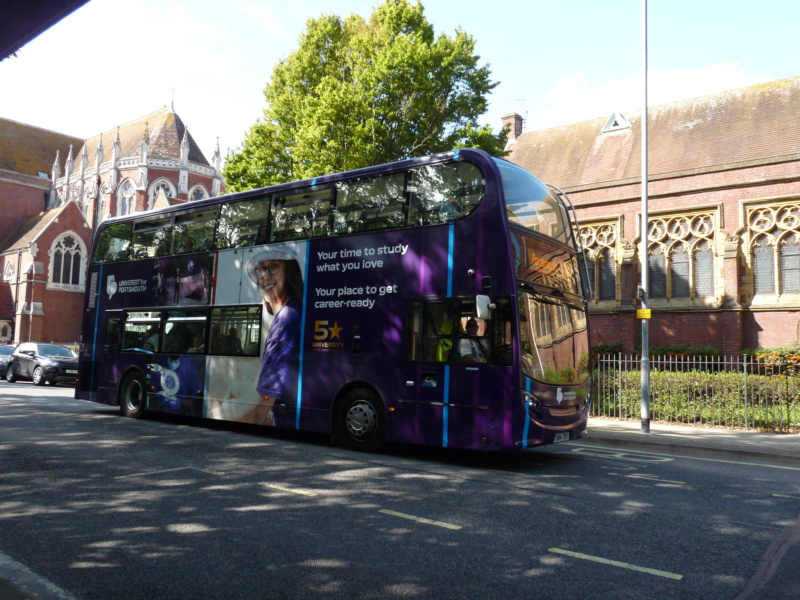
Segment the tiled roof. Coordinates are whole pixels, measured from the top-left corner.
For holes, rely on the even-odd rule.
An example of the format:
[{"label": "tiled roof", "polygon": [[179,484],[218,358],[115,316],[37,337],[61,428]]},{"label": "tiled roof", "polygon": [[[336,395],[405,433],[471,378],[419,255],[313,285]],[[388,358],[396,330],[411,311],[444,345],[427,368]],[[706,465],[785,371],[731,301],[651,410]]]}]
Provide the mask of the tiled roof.
[{"label": "tiled roof", "polygon": [[[649,108],[648,113],[648,170],[651,175],[671,173],[753,161],[760,161],[800,154],[800,76],[755,86]],[[508,160],[523,167],[544,181],[563,188],[636,178],[641,176],[641,110],[625,115],[632,128],[601,134],[609,116],[541,131],[524,133],[511,144]]]},{"label": "tiled roof", "polygon": [[0,242],[0,253],[15,250],[28,248],[36,239],[58,216],[65,208],[67,204],[44,212],[39,213],[21,221],[16,228],[11,231],[5,239]]},{"label": "tiled roof", "polygon": [[60,151],[62,160],[67,157],[70,145],[74,146],[74,151],[80,148],[84,143],[83,139],[43,129],[11,120],[0,118],[0,169],[36,176],[41,172],[46,174],[50,178],[57,151]]},{"label": "tiled roof", "polygon": [[[186,128],[179,116],[165,107],[119,127],[121,157],[129,157],[139,155],[146,128],[149,134],[148,150],[150,157],[180,160],[180,147]],[[88,157],[88,166],[94,166],[97,147],[102,136],[103,154],[103,162],[111,159],[117,129],[115,128],[86,140],[86,149]],[[189,132],[189,161],[202,165],[210,166],[199,147]],[[80,148],[76,147],[73,157],[73,172],[79,171],[80,159],[83,149],[82,142]]]}]

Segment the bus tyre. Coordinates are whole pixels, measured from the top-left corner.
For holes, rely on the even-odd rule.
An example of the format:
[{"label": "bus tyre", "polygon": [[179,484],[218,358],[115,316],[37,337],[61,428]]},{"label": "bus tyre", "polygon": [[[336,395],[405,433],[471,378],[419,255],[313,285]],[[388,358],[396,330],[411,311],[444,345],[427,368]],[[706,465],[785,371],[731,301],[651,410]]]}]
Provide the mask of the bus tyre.
[{"label": "bus tyre", "polygon": [[371,390],[360,388],[351,391],[346,394],[339,405],[336,417],[337,436],[344,446],[350,449],[365,452],[373,452],[379,449],[384,440],[386,424],[384,407],[382,402]]},{"label": "bus tyre", "polygon": [[120,388],[119,398],[120,410],[123,416],[139,419],[144,415],[146,407],[146,390],[144,381],[141,375],[137,373],[132,373],[125,377]]}]

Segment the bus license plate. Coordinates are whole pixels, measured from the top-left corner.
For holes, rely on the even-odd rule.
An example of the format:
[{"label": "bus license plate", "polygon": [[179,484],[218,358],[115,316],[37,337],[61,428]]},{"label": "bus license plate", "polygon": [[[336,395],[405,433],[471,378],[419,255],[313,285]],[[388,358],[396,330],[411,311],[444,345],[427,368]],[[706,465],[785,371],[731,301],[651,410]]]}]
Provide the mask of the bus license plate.
[{"label": "bus license plate", "polygon": [[68,374],[77,374],[77,370],[71,369],[67,369],[66,372]]},{"label": "bus license plate", "polygon": [[556,434],[554,439],[554,443],[564,442],[565,441],[569,441],[570,437],[570,433],[568,432],[563,432],[565,433],[560,433]]}]

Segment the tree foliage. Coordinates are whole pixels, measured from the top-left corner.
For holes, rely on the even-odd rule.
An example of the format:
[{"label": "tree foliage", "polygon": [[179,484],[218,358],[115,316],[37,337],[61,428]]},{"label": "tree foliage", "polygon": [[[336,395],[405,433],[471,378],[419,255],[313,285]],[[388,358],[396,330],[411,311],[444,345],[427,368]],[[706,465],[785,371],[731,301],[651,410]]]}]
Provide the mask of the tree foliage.
[{"label": "tree foliage", "polygon": [[355,13],[344,19],[332,14],[309,20],[297,50],[277,64],[264,91],[267,104],[264,114],[251,128],[242,145],[227,160],[224,172],[227,188],[234,191],[343,171],[405,158],[466,147],[478,147],[498,156],[502,155],[507,133],[493,134],[489,125],[479,126],[476,119],[486,111],[487,96],[498,83],[491,81],[489,67],[478,65],[480,57],[474,54],[475,40],[459,28],[453,36],[436,35],[419,2],[412,4],[407,0],[388,0],[374,9],[368,22]]}]

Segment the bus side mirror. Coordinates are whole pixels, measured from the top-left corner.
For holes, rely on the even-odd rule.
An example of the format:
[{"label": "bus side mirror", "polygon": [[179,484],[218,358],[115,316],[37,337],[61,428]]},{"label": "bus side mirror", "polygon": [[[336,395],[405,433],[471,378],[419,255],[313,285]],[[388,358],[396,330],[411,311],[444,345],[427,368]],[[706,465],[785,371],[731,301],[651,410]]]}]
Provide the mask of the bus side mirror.
[{"label": "bus side mirror", "polygon": [[491,311],[496,308],[496,304],[492,303],[490,297],[485,295],[478,295],[476,298],[476,318],[487,320],[491,319]]}]

